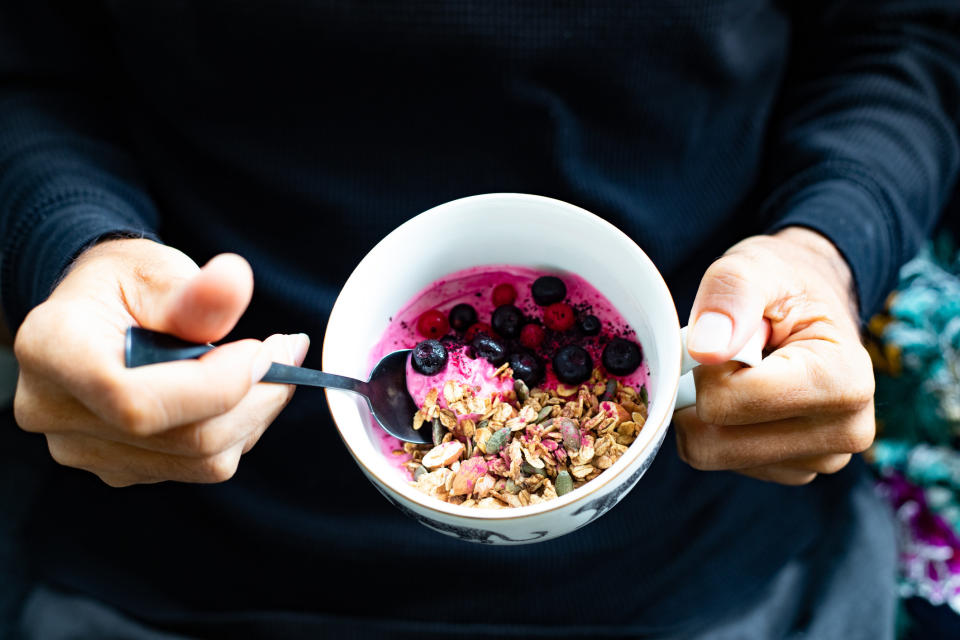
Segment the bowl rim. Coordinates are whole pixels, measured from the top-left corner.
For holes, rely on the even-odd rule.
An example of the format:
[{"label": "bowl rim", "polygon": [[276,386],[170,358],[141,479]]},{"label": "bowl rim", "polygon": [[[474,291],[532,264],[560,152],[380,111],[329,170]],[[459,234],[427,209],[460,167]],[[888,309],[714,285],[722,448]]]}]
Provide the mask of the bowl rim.
[{"label": "bowl rim", "polygon": [[[657,434],[668,428],[673,416],[673,407],[663,413],[646,444],[632,453],[628,449],[614,465],[625,460],[618,470],[611,467],[583,486],[561,497],[533,505],[495,509],[476,509],[446,503],[426,494],[415,492],[409,496],[395,487],[392,481],[382,477],[367,465],[345,436],[330,403],[330,389],[324,388],[329,413],[340,438],[355,461],[369,478],[373,478],[398,497],[414,503],[417,507],[428,510],[441,517],[491,522],[526,519],[566,508],[589,497],[609,485],[627,471],[632,470],[637,461],[655,454],[662,439]],[[608,231],[628,240],[638,259],[649,267],[648,271],[655,275],[655,286],[661,289],[671,303],[667,311],[676,329],[675,336],[682,352],[679,318],[672,295],[661,273],[642,249],[620,229],[608,221],[585,209],[561,200],[533,194],[502,192],[495,192],[462,197],[439,204],[412,217],[396,227],[367,252],[351,273],[341,289],[341,293],[349,287],[361,264],[391,236],[415,221],[421,225],[424,217],[441,215],[446,208],[475,201],[504,199],[546,203],[550,206],[559,207],[587,216],[606,227]],[[328,353],[329,328],[343,297],[339,294],[331,310],[322,344],[321,365],[324,369]],[[676,362],[676,371],[670,377],[673,381],[672,388],[668,396],[675,402],[680,383],[682,360],[681,356]]]}]

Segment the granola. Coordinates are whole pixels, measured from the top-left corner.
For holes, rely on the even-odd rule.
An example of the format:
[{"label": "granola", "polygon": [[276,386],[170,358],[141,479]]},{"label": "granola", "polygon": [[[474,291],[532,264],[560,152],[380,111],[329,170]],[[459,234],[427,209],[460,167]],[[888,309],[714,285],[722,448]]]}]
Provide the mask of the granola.
[{"label": "granola", "polygon": [[[447,379],[441,389],[432,389],[414,418],[414,427],[431,424],[433,445],[404,444],[403,451],[411,457],[405,464],[417,489],[445,502],[479,508],[508,508],[540,503],[562,496],[592,480],[614,464],[641,432],[648,412],[645,389],[638,390],[615,379],[607,379],[601,368],[595,368],[590,378],[580,384],[528,389],[522,380],[514,380],[514,391],[492,397],[477,397],[472,387]],[[450,408],[441,410],[436,402],[441,394]],[[508,366],[497,371],[498,376],[513,376]]]}]

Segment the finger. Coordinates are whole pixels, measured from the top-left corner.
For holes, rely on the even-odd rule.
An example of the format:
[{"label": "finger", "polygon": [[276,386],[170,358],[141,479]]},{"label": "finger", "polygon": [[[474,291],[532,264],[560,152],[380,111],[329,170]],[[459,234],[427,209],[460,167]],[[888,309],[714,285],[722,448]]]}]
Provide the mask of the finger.
[{"label": "finger", "polygon": [[692,357],[703,364],[716,364],[727,361],[743,348],[749,338],[759,331],[767,308],[776,304],[788,294],[784,289],[785,278],[768,262],[761,267],[748,253],[730,253],[715,261],[707,270],[702,279],[691,311],[687,348]]},{"label": "finger", "polygon": [[169,480],[194,483],[212,483],[223,482],[231,478],[236,472],[242,449],[236,447],[214,456],[203,458],[190,458],[147,450],[126,444],[77,433],[65,434],[50,434],[46,436],[51,457],[59,464],[93,473],[112,486],[125,486]]},{"label": "finger", "polygon": [[846,467],[852,459],[852,454],[831,454],[816,456],[810,456],[789,460],[777,464],[781,467],[800,471],[813,472],[820,474],[831,474],[836,473]]},{"label": "finger", "polygon": [[[15,418],[25,431],[51,433],[66,433],[77,432],[160,452],[195,457],[205,457],[214,455],[240,443],[249,449],[292,397],[294,386],[268,383],[255,385],[234,408],[215,418],[172,428],[153,435],[143,436],[105,422],[102,418],[57,386],[42,378],[24,375],[19,378],[15,404]],[[287,336],[275,335],[263,342],[273,361],[299,366],[304,360],[310,339],[304,334]]]},{"label": "finger", "polygon": [[781,465],[772,465],[757,468],[737,470],[736,472],[759,480],[792,486],[799,486],[808,484],[814,480],[818,474],[813,472],[788,468]]},{"label": "finger", "polygon": [[714,424],[735,425],[775,421],[815,413],[822,415],[854,413],[868,410],[873,400],[875,382],[867,351],[858,343],[826,337],[792,341],[773,352],[755,367],[743,367],[736,363],[698,367],[694,370],[697,392],[697,413],[701,420]]},{"label": "finger", "polygon": [[269,367],[271,355],[261,343],[254,340],[244,340],[219,346],[198,359],[163,363],[127,369],[118,364],[93,371],[89,376],[72,383],[77,388],[76,397],[105,421],[135,436],[145,436],[177,426],[224,414],[239,403],[252,386],[254,380],[259,380]]},{"label": "finger", "polygon": [[62,389],[44,378],[22,372],[18,377],[13,407],[15,421],[22,430],[33,433],[56,433],[76,431],[84,432],[95,429],[103,430],[103,421]]},{"label": "finger", "polygon": [[187,279],[182,278],[180,270],[168,276],[174,280],[166,280],[166,263],[153,263],[139,268],[136,286],[141,289],[138,294],[126,296],[132,301],[131,314],[140,325],[150,329],[172,334],[188,341],[202,343],[220,340],[232,329],[248,305],[252,296],[253,286],[252,270],[246,260],[236,254],[221,254],[210,260],[204,267]]},{"label": "finger", "polygon": [[[244,454],[250,449],[291,399],[295,389],[294,385],[263,383],[254,385],[239,403],[231,410],[221,415],[198,423],[181,426],[149,437],[141,442],[140,446],[153,450],[194,457],[205,457],[212,456],[238,445],[242,446]],[[263,345],[268,349],[274,362],[298,366],[302,363],[310,343],[307,335],[278,335],[270,336]]]},{"label": "finger", "polygon": [[676,412],[674,420],[679,455],[689,465],[700,470],[738,470],[778,463],[801,457],[862,452],[871,444],[875,433],[875,424],[872,413],[857,414],[840,421],[819,421],[815,418],[793,418],[775,422],[749,425],[718,425],[706,423],[699,419],[693,407]]}]

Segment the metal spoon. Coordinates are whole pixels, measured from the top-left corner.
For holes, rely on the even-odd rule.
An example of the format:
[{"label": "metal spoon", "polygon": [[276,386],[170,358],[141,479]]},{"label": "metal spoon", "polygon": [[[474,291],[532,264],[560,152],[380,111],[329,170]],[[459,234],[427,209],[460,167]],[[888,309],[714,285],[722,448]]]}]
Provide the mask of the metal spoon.
[{"label": "metal spoon", "polygon": [[[268,382],[347,390],[364,396],[376,420],[387,433],[403,441],[423,444],[432,442],[429,429],[413,430],[412,420],[417,408],[406,388],[406,364],[410,349],[393,352],[383,357],[374,369],[368,382],[306,368],[273,363],[260,382]],[[164,362],[197,358],[214,348],[212,344],[199,344],[184,341],[170,335],[130,326],[127,331],[125,345],[125,363],[128,368]]]}]

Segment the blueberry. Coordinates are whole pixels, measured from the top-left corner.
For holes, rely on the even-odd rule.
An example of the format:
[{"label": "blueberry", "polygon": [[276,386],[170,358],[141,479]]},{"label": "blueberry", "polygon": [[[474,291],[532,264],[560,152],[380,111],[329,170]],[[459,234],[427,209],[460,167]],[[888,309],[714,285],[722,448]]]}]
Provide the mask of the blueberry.
[{"label": "blueberry", "polygon": [[522,313],[519,308],[511,304],[498,306],[493,313],[491,323],[493,328],[497,333],[506,338],[511,339],[518,337],[522,328],[524,319]]},{"label": "blueberry", "polygon": [[562,280],[554,276],[542,276],[534,281],[531,290],[534,300],[539,306],[546,306],[563,300],[566,296],[567,291],[565,285]]},{"label": "blueberry", "polygon": [[529,388],[534,388],[542,381],[544,373],[544,365],[540,358],[530,351],[523,350],[511,354],[509,361],[510,367],[513,371],[513,378],[522,380]]},{"label": "blueberry", "polygon": [[578,384],[588,379],[592,373],[593,369],[592,359],[587,351],[578,345],[566,345],[556,352],[552,361],[555,374],[560,381],[567,384]]},{"label": "blueberry", "polygon": [[471,345],[476,357],[483,358],[495,366],[501,366],[507,359],[507,353],[505,347],[499,342],[493,338],[484,334],[477,334],[471,343]]},{"label": "blueberry", "polygon": [[412,365],[415,371],[428,376],[436,374],[445,367],[448,359],[448,354],[446,349],[439,340],[429,339],[419,343],[412,349]]},{"label": "blueberry", "polygon": [[602,364],[609,373],[616,375],[627,375],[633,372],[640,366],[642,359],[642,353],[640,347],[635,342],[618,337],[610,341],[603,350],[602,357]]},{"label": "blueberry", "polygon": [[580,319],[579,324],[580,329],[583,334],[589,336],[593,336],[599,334],[601,327],[601,321],[594,315],[586,315]]},{"label": "blueberry", "polygon": [[453,307],[449,313],[448,317],[450,326],[456,331],[463,332],[478,321],[478,316],[476,311],[470,304],[462,303]]}]

